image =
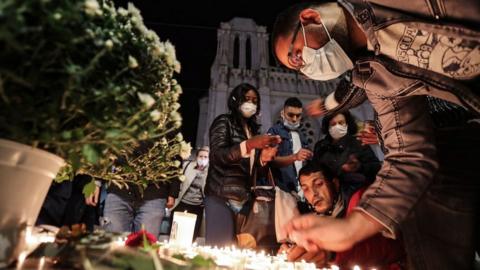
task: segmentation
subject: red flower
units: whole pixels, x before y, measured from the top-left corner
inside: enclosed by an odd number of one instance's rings
[[[149,245],[153,244],[157,242],[157,238],[152,234],[148,232],[144,229],[141,230],[130,234],[127,238],[125,245],[131,247],[135,247],[144,246],[144,239],[146,239],[149,243],[148,242]]]

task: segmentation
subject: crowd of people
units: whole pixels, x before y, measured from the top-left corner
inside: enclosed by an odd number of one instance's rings
[[[261,133],[258,117],[262,97],[255,86],[243,83],[233,88],[227,100],[228,113],[217,116],[209,128],[209,147],[198,148],[195,160],[185,162],[183,169],[186,180],[148,186],[142,197],[135,188],[121,190],[112,185],[107,188],[102,226],[111,231],[136,231],[142,223],[151,232],[158,235],[166,208],[172,211],[188,211],[198,215],[194,236],[199,236],[202,219],[205,212],[205,243],[211,245],[230,245],[236,243],[236,218],[252,199],[252,186],[268,184],[273,178],[274,185],[295,197],[302,215],[294,218],[284,227],[289,241],[281,244],[278,252],[286,252],[289,259],[311,261],[322,267],[330,263],[348,267],[355,263],[375,266],[380,269],[472,269],[475,253],[479,248],[479,215],[480,181],[477,175],[475,158],[480,144],[480,100],[478,96],[480,55],[479,2],[472,1],[457,6],[453,1],[409,2],[340,0],[296,4],[279,14],[272,30],[272,50],[279,63],[312,79],[323,81],[341,77],[336,91],[305,106],[295,96],[286,99],[280,114],[281,121]],[[305,114],[312,117],[323,117],[321,132],[324,136],[310,150],[304,135],[298,129]],[[348,110],[368,100],[375,110],[375,119],[358,130],[359,125]],[[385,155],[382,162],[370,148],[371,143],[381,145]],[[99,202],[100,186],[86,201],[87,205],[96,206]]]

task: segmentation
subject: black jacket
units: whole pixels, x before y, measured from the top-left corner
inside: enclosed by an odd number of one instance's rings
[[[380,162],[368,145],[362,147],[361,143],[353,136],[348,134],[340,139],[335,145],[330,138],[323,139],[316,143],[314,150],[314,161],[323,163],[331,168],[338,176],[342,176],[341,166],[347,161],[350,154],[355,154],[357,157],[361,165],[358,172],[364,175],[368,183],[374,182],[375,177],[381,166]]]
[[[227,114],[222,114],[215,119],[212,124],[209,132],[210,150],[210,163],[205,190],[206,196],[216,196],[225,199],[231,199],[239,201],[243,201],[247,199],[249,190],[251,186],[250,181],[250,167],[249,158],[244,158],[241,156],[240,143],[247,139],[244,129],[236,123],[231,115]]]

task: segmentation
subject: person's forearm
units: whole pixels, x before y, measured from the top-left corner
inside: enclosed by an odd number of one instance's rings
[[[275,167],[284,167],[293,164],[296,160],[296,155],[294,154],[286,156],[276,156],[274,160],[272,162]]]
[[[376,220],[371,216],[360,210],[355,210],[348,215],[346,219],[349,225],[350,230],[350,236],[352,240],[356,243],[360,242],[386,229],[381,223]]]

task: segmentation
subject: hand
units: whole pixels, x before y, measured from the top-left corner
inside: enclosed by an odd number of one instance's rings
[[[302,148],[296,153],[295,153],[294,157],[295,161],[304,161],[308,159],[311,159],[313,155],[313,152],[307,149]]]
[[[166,207],[169,209],[170,209],[174,206],[175,202],[175,198],[170,196],[167,199]]]
[[[356,156],[355,154],[350,154],[347,161],[341,166],[341,170],[344,172],[350,173],[357,172],[360,168],[360,162]]]
[[[98,203],[99,195],[100,191],[100,187],[96,186],[95,189],[94,193],[89,196],[85,198],[85,204],[91,206],[96,206]]]
[[[303,248],[297,245],[290,246],[287,244],[282,244],[278,250],[277,254],[281,254],[285,252],[287,256],[287,260],[294,262],[303,260],[307,262],[314,263],[318,268],[326,266],[328,255],[326,251],[322,250],[318,252],[308,252]]]
[[[328,259],[328,255],[327,251],[323,250],[320,250],[316,252],[309,252],[304,248],[297,245],[294,245],[294,246],[288,249],[287,252],[287,260],[292,262],[296,262],[304,260],[305,261],[311,263],[315,263],[316,267],[320,268],[326,266],[327,261]]]
[[[324,105],[324,101],[323,98],[318,98],[310,102],[306,107],[306,114],[310,116],[316,117],[324,115],[327,111]]]
[[[278,135],[272,135],[264,134],[262,135],[258,135],[251,138],[246,141],[247,151],[248,152],[249,152],[253,149],[262,149],[268,147],[272,145],[277,145],[282,142],[281,141],[281,137]]]
[[[357,138],[360,142],[361,140],[362,145],[374,145],[379,144],[378,136],[377,135],[376,131],[372,126],[368,126],[360,131],[357,135]]]
[[[338,218],[319,216],[313,214],[300,216],[293,219],[284,227],[288,233],[289,239],[293,240],[298,245],[305,248],[308,252],[317,252],[323,249],[334,251],[344,251],[349,249],[355,244],[379,232],[384,228],[380,223],[360,211],[353,210],[346,218]]]

